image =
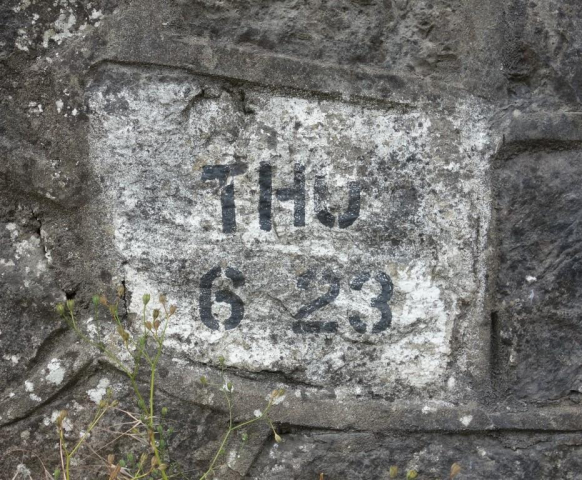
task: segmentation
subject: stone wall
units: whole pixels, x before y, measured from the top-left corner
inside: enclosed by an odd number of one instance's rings
[[[390,465],[419,470],[419,478],[443,478],[454,461],[462,465],[461,479],[582,479],[582,245],[580,241],[582,212],[582,5],[579,1],[343,0],[334,1],[212,0],[4,0],[0,8],[0,478],[42,478],[40,458],[51,466],[59,463],[55,420],[60,410],[71,411],[70,437],[77,435],[108,387],[127,406],[132,402],[126,379],[109,359],[84,345],[57,318],[54,303],[74,298],[84,326],[92,328],[91,296],[125,286],[121,309],[130,332],[144,293],[165,294],[179,309],[171,324],[159,377],[159,399],[177,426],[171,448],[189,478],[199,478],[217,449],[229,418],[223,400],[200,384],[199,377],[218,378],[220,355],[236,391],[236,417],[249,419],[274,388],[285,388],[285,397],[271,416],[284,441],[275,444],[270,428],[255,427],[244,449],[232,441],[216,478],[385,479]]]

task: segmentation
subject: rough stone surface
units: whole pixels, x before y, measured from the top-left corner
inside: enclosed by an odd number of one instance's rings
[[[0,447],[0,478],[43,479],[41,459],[51,470],[59,463],[55,422],[59,410],[68,409],[67,436],[77,439],[109,387],[127,410],[135,409],[127,381],[107,357],[81,343],[55,319],[54,303],[75,298],[82,327],[94,336],[95,323],[88,299],[96,292],[111,296],[120,283],[127,289],[120,305],[125,328],[135,333],[142,293],[163,293],[178,306],[160,368],[158,401],[169,408],[168,421],[177,427],[170,447],[186,478],[198,478],[215,453],[229,418],[222,394],[199,384],[200,375],[218,383],[221,362],[236,391],[235,420],[251,419],[275,387],[287,390],[271,416],[283,442],[276,445],[269,427],[252,428],[246,444],[238,434],[228,444],[215,478],[384,478],[390,465],[419,470],[419,478],[444,477],[454,461],[463,466],[458,478],[579,479],[582,382],[580,259],[580,190],[582,138],[582,4],[577,1],[379,0],[305,1],[7,0],[0,2]],[[106,321],[108,347],[119,350],[113,326]],[[130,447],[120,439],[106,452],[118,454]],[[124,417],[117,411],[103,425],[115,428]],[[95,433],[95,445],[107,438],[106,430]]]
[[[485,242],[489,221],[488,161],[483,152],[488,140],[476,106],[469,115],[464,104],[458,112],[388,111],[364,104],[347,104],[331,100],[276,95],[260,89],[236,88],[170,73],[107,68],[92,81],[89,103],[91,121],[90,154],[100,176],[115,235],[115,243],[124,260],[124,278],[138,300],[145,292],[162,291],[181,308],[169,331],[171,346],[197,362],[215,363],[220,355],[227,357],[227,365],[248,371],[278,371],[292,379],[313,385],[335,387],[339,396],[367,392],[395,397],[403,386],[437,396],[441,383],[455,372],[447,369],[454,323],[464,314],[479,322],[484,313]],[[235,291],[235,307],[228,306],[232,299],[219,300],[218,288]],[[444,132],[453,132],[460,144],[450,144]],[[281,198],[283,190],[292,188],[298,197]],[[218,267],[214,278],[204,287],[205,276]],[[229,187],[232,191],[228,206],[222,198]],[[242,279],[227,277],[233,268]]]
[[[264,479],[281,478],[285,479],[306,478],[317,478],[318,472],[323,472],[331,478],[365,479],[370,478],[388,478],[389,467],[398,462],[403,468],[419,470],[427,478],[443,478],[457,458],[463,458],[464,469],[461,478],[472,479],[497,478],[580,478],[582,438],[579,434],[551,436],[536,434],[527,436],[511,434],[472,436],[436,436],[430,433],[402,435],[375,435],[364,433],[343,433],[314,431],[309,433],[291,432],[286,436],[288,443],[271,445],[258,459],[250,474],[254,478]]]
[[[497,368],[503,387],[516,397],[533,401],[580,401],[582,390],[582,365],[581,333],[579,328],[581,293],[579,286],[581,273],[581,255],[579,238],[581,203],[579,183],[580,173],[580,151],[555,153],[539,152],[527,155],[522,154],[507,161],[499,171],[499,239],[501,250],[498,283],[499,300],[498,309],[493,313],[498,337]]]

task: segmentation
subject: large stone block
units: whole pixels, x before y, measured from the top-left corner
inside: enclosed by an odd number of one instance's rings
[[[460,102],[452,112],[426,108],[387,109],[375,104],[214,81],[178,72],[108,65],[99,70],[89,90],[91,162],[105,192],[97,201],[108,214],[117,248],[124,260],[125,285],[138,301],[144,292],[163,292],[181,308],[169,331],[171,347],[193,360],[212,364],[223,354],[229,366],[248,371],[279,371],[295,381],[336,388],[338,394],[355,395],[365,391],[386,396],[408,388],[438,392],[454,372],[449,366],[453,353],[452,337],[454,328],[480,329],[485,312],[486,237],[489,223],[488,134],[475,109],[469,119],[468,104]],[[476,355],[487,345],[477,345],[467,356]]]
[[[565,151],[524,153],[505,161],[499,172],[498,210],[500,261],[497,285],[499,297],[499,310],[494,313],[495,329],[497,337],[493,360],[500,377],[500,385],[517,398],[533,401],[579,400],[582,389],[582,334],[580,330],[582,292],[580,281],[582,273],[579,223],[582,209],[582,197],[578,181],[582,172],[580,151]]]

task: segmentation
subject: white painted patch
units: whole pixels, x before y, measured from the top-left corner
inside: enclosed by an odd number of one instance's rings
[[[528,283],[532,283],[537,281],[537,278],[534,276],[526,276],[526,280]]]
[[[177,358],[172,358],[172,362],[176,364],[181,367],[185,367],[189,364],[185,360]]]
[[[255,113],[245,115],[238,100],[223,91],[219,97],[190,102],[202,92],[202,84],[184,74],[149,75],[138,83],[118,81],[115,76],[140,75],[130,68],[112,67],[107,80],[123,86],[113,94],[106,83],[95,82],[90,93],[91,157],[95,169],[105,181],[102,204],[107,203],[117,248],[126,261],[125,279],[135,298],[163,291],[179,308],[168,329],[168,345],[194,361],[215,364],[219,355],[225,355],[228,366],[253,371],[279,371],[315,385],[337,387],[339,394],[356,393],[361,381],[365,392],[389,393],[397,383],[421,389],[440,388],[446,378],[453,327],[457,321],[481,322],[484,311],[486,241],[490,212],[486,124],[480,121],[476,105],[460,104],[452,114],[426,110],[400,112],[333,100],[292,97],[249,88],[245,99]],[[272,166],[272,191],[293,187],[297,163],[305,168],[305,226],[295,226],[294,203],[271,194],[272,229],[268,232],[260,227],[259,206],[261,195],[259,172],[265,161]],[[242,170],[224,180],[234,188],[236,232],[223,233],[220,181],[203,179],[206,166],[244,164]],[[392,317],[390,328],[373,330],[382,318],[377,306],[381,294],[380,273],[390,276],[395,289],[389,303]],[[349,183],[357,181],[361,188],[361,208],[357,220],[346,228],[338,228],[337,215],[347,210]],[[212,284],[210,318],[202,322],[200,281],[203,275],[218,266],[219,272]],[[244,304],[244,318],[228,331],[224,326],[232,311],[229,303],[213,301],[219,289]],[[318,201],[314,183],[323,177],[330,192],[326,203]],[[306,310],[306,306],[334,289],[333,301],[322,308]],[[336,217],[332,229],[319,220],[322,203]],[[235,268],[245,276],[244,284],[235,286],[226,269]],[[313,333],[316,323],[336,322],[330,332]],[[369,271],[370,276],[361,289],[352,287],[356,278]],[[361,319],[359,332],[354,327],[356,315]],[[298,277],[312,275],[309,285]],[[123,176],[125,189],[115,188]]]
[[[29,381],[25,381],[25,388],[26,392],[33,392],[34,390],[34,385],[33,383]]]

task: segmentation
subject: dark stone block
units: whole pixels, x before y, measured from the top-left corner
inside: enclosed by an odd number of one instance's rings
[[[496,326],[498,336],[493,358],[500,388],[516,397],[533,401],[549,401],[569,398],[578,403],[582,389],[582,245],[580,241],[582,214],[582,191],[580,187],[582,153],[574,151],[566,152],[523,154],[506,161],[499,172],[497,216],[499,241],[499,271],[497,279],[498,305]]]

